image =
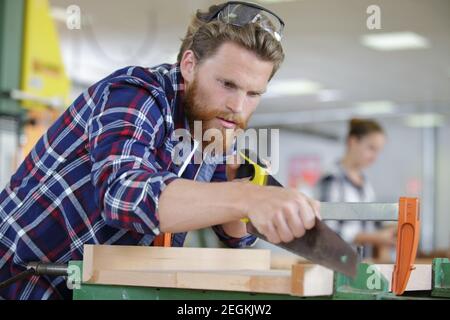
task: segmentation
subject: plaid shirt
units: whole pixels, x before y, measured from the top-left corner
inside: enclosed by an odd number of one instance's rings
[[[38,261],[64,263],[83,258],[83,244],[151,245],[154,238],[159,232],[159,222],[157,214],[158,198],[168,184],[178,177],[179,167],[172,162],[171,152],[178,141],[173,140],[172,134],[175,129],[188,127],[183,110],[183,81],[178,64],[172,65],[164,64],[153,68],[129,67],[119,70],[92,86],[79,96],[39,140],[0,195],[0,282],[22,272],[27,262]],[[70,298],[71,294],[63,277],[34,276],[0,290],[0,299],[37,299]],[[256,237],[250,236],[240,239],[228,237],[218,225],[213,228],[221,240],[232,247],[245,247],[253,244]],[[199,166],[191,161],[180,178],[193,179]],[[211,181],[226,181],[224,164],[217,166]],[[173,246],[182,246],[186,233],[174,235]]]

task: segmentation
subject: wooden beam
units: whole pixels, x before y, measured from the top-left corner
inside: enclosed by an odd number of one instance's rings
[[[92,279],[89,283],[115,285],[149,287],[159,287],[210,290],[251,292],[256,293],[265,293],[290,294],[291,282],[291,273],[287,270],[246,271],[232,271],[228,270],[222,271],[197,271],[169,270],[135,271],[103,270],[96,273],[96,277]]]
[[[131,246],[87,245],[84,246],[83,271],[83,281],[88,282],[101,270],[125,270],[129,271],[142,270],[148,271],[153,270],[192,270],[196,271],[207,270],[270,270],[270,250],[241,249],[237,250],[233,249],[199,248],[179,248],[173,247],[169,248],[157,247]]]
[[[288,270],[269,270],[265,271],[232,271],[200,272],[181,272],[177,273],[177,288],[201,289],[208,290],[237,291],[261,293],[290,294],[290,283],[291,275]]]
[[[412,271],[405,291],[418,291],[431,290],[432,282],[432,269],[430,264],[417,264],[413,267],[416,268]],[[394,264],[377,264],[373,267],[389,281],[389,290],[392,291],[392,275],[394,268]]]
[[[95,272],[95,276],[88,283],[95,284],[120,285],[126,286],[159,287],[211,290],[230,291],[237,291],[259,293],[270,293],[303,296],[319,296],[332,295],[333,291],[333,271],[316,265],[298,265],[297,271],[302,270],[291,276],[291,270],[238,270],[234,271],[230,270],[196,271],[190,270],[151,270],[147,271],[139,270],[100,270]]]
[[[291,270],[293,265],[298,264],[310,264],[312,263],[308,260],[300,256],[289,253],[283,253],[271,252],[271,269],[286,270]]]
[[[333,279],[334,275],[333,271],[319,265],[311,264],[296,264],[292,266],[291,285],[291,294],[298,296],[325,296],[333,294]]]
[[[333,283],[334,275],[333,271],[324,267],[309,263],[290,263],[297,260],[292,257],[282,260],[285,266],[292,265],[291,269],[286,268],[277,270],[271,269],[270,250],[248,249],[177,248],[146,247],[132,246],[100,246],[86,245],[84,250],[83,271],[83,282],[94,284],[152,287],[160,287],[264,293],[287,294],[299,296],[329,296],[333,294]],[[406,291],[423,290],[431,290],[431,265],[416,265],[416,269],[412,272]],[[372,266],[372,273],[377,272],[391,282],[393,265],[381,264]]]

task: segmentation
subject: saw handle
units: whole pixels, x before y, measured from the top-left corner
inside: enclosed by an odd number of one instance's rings
[[[258,157],[248,149],[245,149],[239,152],[240,155],[244,161],[239,167],[236,174],[236,179],[250,178],[250,182],[256,185],[267,185],[267,176],[268,174],[266,170],[266,165],[262,163]],[[246,223],[250,223],[248,218],[242,218],[241,221]]]

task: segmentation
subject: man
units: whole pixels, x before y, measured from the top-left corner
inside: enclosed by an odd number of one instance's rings
[[[182,246],[187,231],[213,226],[220,239],[232,247],[244,247],[254,244],[255,238],[247,233],[242,218],[246,218],[273,243],[288,242],[313,227],[318,209],[318,203],[293,190],[257,186],[244,181],[231,181],[234,173],[222,164],[195,164],[192,160],[184,167],[173,163],[172,152],[176,143],[172,136],[176,129],[193,129],[194,121],[201,121],[203,129],[214,128],[219,130],[244,128],[272,77],[285,57],[280,42],[283,22],[271,12],[251,4],[231,2],[218,6],[213,6],[206,12],[197,12],[182,43],[177,63],[173,65],[163,64],[153,68],[129,67],[119,70],[92,86],[77,98],[38,142],[0,195],[0,282],[21,272],[29,261],[37,261],[65,263],[83,258],[83,244],[152,245],[156,236],[162,233],[172,233],[172,246]],[[0,296],[6,299],[35,299],[70,298],[70,293],[62,277],[34,276],[0,290]]]

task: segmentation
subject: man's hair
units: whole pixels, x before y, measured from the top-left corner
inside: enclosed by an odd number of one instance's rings
[[[186,35],[182,42],[177,61],[180,62],[185,51],[189,50],[193,51],[199,63],[214,55],[222,44],[228,42],[234,43],[255,53],[261,60],[272,62],[274,66],[271,78],[279,68],[284,59],[284,53],[280,42],[275,39],[271,34],[255,24],[249,24],[241,27],[214,20],[210,22],[206,23],[204,19],[217,9],[218,5],[212,5],[206,13],[198,10],[196,14],[192,19],[187,31]]]
[[[353,137],[360,139],[370,134],[375,133],[380,133],[384,134],[384,131],[380,124],[373,120],[369,119],[351,119],[349,123],[349,125],[348,138]]]

